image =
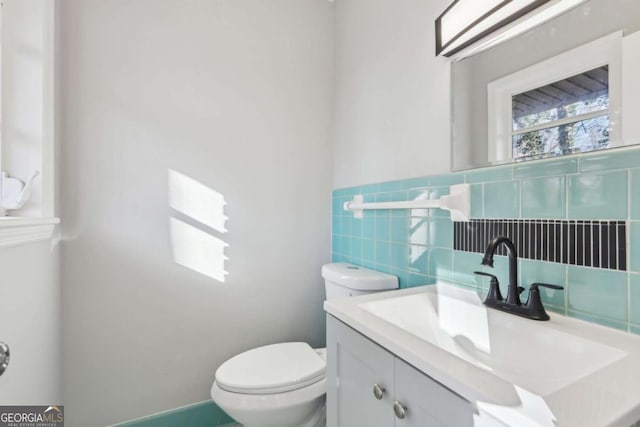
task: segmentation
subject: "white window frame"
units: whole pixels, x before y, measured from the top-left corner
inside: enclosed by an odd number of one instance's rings
[[[0,248],[50,239],[59,220],[55,215],[55,158],[54,154],[55,134],[55,61],[55,20],[56,0],[46,0],[42,32],[44,37],[43,46],[43,79],[42,83],[43,93],[41,158],[35,160],[41,165],[40,176],[40,215],[36,217],[24,217],[18,216],[0,217]],[[2,83],[2,29],[3,9],[0,2],[0,108],[2,108],[3,101],[1,89]],[[2,149],[12,142],[2,137],[4,132],[0,132],[0,163],[3,171],[6,166],[2,160]]]
[[[513,125],[512,96],[559,81],[605,65],[609,66],[609,97],[610,147],[621,146],[622,114],[621,108],[622,104],[622,31],[601,38],[489,83],[487,88],[488,102],[488,162],[515,161],[512,147]]]

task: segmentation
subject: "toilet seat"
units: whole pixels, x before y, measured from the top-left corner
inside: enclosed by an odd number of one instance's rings
[[[274,344],[255,348],[239,354],[224,362],[216,372],[216,383],[220,389],[230,392],[252,395],[277,394],[300,389],[316,383],[325,378],[326,360],[306,343],[300,342]]]

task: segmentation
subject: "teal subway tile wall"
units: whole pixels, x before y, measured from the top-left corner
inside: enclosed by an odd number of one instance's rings
[[[367,210],[361,220],[343,209],[343,204],[361,193],[366,201],[400,201],[422,199],[436,199],[448,193],[450,184],[471,183],[471,215],[473,219],[600,221],[622,221],[626,235],[617,237],[626,260],[622,269],[598,268],[521,258],[519,262],[519,280],[526,289],[534,280],[565,285],[564,291],[543,290],[543,300],[550,311],[634,333],[640,333],[640,147],[573,156],[566,158],[501,166],[338,189],[333,192],[332,227],[332,260],[348,262],[397,275],[402,288],[431,284],[440,279],[454,282],[459,285],[485,291],[488,287],[488,280],[474,276],[473,270],[492,270],[480,265],[482,254],[453,249],[454,224],[446,211],[435,209]],[[505,257],[497,257],[494,272],[499,276],[504,293],[507,280],[507,265]]]

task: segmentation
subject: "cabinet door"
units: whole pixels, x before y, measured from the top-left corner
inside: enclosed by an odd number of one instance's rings
[[[394,423],[393,405],[394,387],[394,356],[349,327],[331,316],[327,317],[327,427],[392,427]],[[385,391],[376,397],[373,390],[376,385]]]
[[[429,427],[433,426],[460,427],[473,426],[473,405],[467,401],[421,372],[396,357],[395,362],[395,381],[396,401],[407,408],[403,419],[396,418],[396,427]]]

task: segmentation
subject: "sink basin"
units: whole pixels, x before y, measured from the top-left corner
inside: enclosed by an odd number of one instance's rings
[[[546,396],[614,363],[628,355],[623,350],[555,329],[552,321],[543,323],[521,318],[485,307],[476,292],[447,285],[433,285],[424,292],[360,303],[359,307],[373,315],[426,341],[467,362],[513,384],[518,384],[525,389],[540,396]]]

